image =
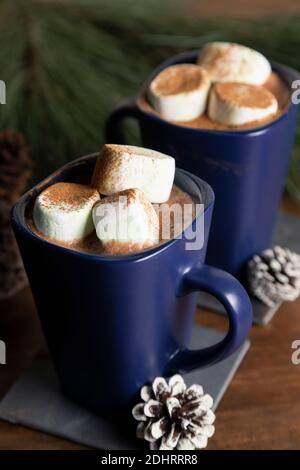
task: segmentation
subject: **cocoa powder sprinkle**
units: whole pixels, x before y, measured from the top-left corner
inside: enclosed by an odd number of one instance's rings
[[[34,224],[32,212],[32,207],[26,216],[28,225],[31,230],[43,239],[55,244],[69,248],[80,252],[103,255],[121,255],[134,253],[148,248],[153,245],[146,243],[142,244],[130,243],[122,243],[115,241],[108,243],[104,246],[98,238],[95,231],[94,231],[83,239],[75,241],[69,242],[58,241],[47,237],[37,230]],[[194,215],[195,213],[195,204],[191,196],[181,190],[181,189],[174,185],[169,199],[166,204],[171,205],[178,204],[182,205],[187,204],[191,204]],[[171,231],[170,235],[172,239],[176,234],[176,224],[172,213],[171,215],[170,224]],[[153,205],[153,209],[158,212],[160,204]],[[161,225],[162,221],[160,213],[159,215],[160,233],[161,235]],[[103,202],[108,199],[111,201],[111,197],[108,198],[104,197]],[[160,242],[165,241],[160,238]],[[136,190],[128,190],[132,192]]]
[[[198,63],[204,67],[213,77],[215,76],[219,78],[225,78],[229,76],[233,77],[237,69],[238,65],[235,59],[235,51],[239,52],[239,47],[235,44],[229,44],[228,47],[220,49],[218,48],[214,49],[208,48],[204,48],[199,58]]]
[[[153,80],[153,91],[157,94],[163,96],[173,95],[191,91],[198,88],[204,80],[208,80],[208,76],[205,70],[204,70],[198,66],[191,64],[181,64],[166,68]]]
[[[92,198],[96,201],[98,198],[98,194],[97,190],[92,188],[89,186],[81,184],[65,182],[60,182],[48,187],[41,195],[42,200],[44,205],[49,206],[58,206],[61,208],[76,207],[80,207]]]
[[[225,83],[217,83],[214,87],[214,91],[220,100],[231,103],[250,108],[267,108],[273,104],[275,98],[273,94],[268,90],[262,86],[254,85],[232,82],[227,82]]]

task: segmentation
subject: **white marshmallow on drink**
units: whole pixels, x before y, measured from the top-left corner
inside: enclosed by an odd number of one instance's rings
[[[214,82],[240,82],[252,84],[261,85],[266,82],[271,73],[271,66],[268,60],[261,53],[242,45],[234,43],[224,42],[212,42],[206,44],[202,49],[199,55],[197,63],[206,69]]]
[[[194,64],[180,64],[168,67],[158,74],[152,81],[149,88],[149,99],[155,110],[165,119],[176,121],[188,121],[196,118],[205,112],[210,85],[210,78],[205,69]]]
[[[140,189],[144,192],[146,197],[150,202],[157,203],[166,202],[170,195],[173,184],[175,172],[175,159],[169,156],[153,150],[133,146],[110,144],[105,144],[98,156],[92,180],[92,186],[97,189],[100,193],[108,196],[123,190],[134,188]]]
[[[39,194],[35,201],[33,213],[33,218],[35,226],[45,237],[52,239],[68,242],[79,240],[90,234],[93,230],[92,209],[94,205],[100,198],[98,191],[88,186],[74,183],[61,182],[63,183],[57,183],[49,187]]]
[[[265,88],[260,86],[237,83],[218,83],[213,86],[210,95],[208,109],[208,114],[211,119],[230,126],[241,125],[256,121],[260,121],[273,115],[277,112],[278,106],[277,100],[273,94]]]
[[[102,199],[93,207],[93,220],[97,236],[101,241],[104,246],[110,244],[117,243],[119,247],[132,245],[139,246],[140,249],[158,244],[159,238],[159,222],[158,217],[151,203],[147,200],[143,191],[136,189],[128,189],[108,197]]]

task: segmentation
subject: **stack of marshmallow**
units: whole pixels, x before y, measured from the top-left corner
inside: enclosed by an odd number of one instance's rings
[[[278,108],[278,104],[274,95],[263,86],[271,74],[271,66],[267,59],[260,53],[247,47],[238,44],[223,42],[213,42],[207,44],[201,51],[198,58],[197,64],[181,64],[168,67],[158,74],[151,83],[149,89],[149,99],[155,110],[165,119],[176,121],[190,121],[200,116],[207,111],[209,117],[213,120],[229,126],[243,125],[255,121],[265,119],[275,114]]]
[[[73,242],[83,239],[95,229],[97,236],[105,248],[114,244],[114,252],[128,252],[153,246],[159,242],[159,223],[158,216],[152,204],[165,202],[169,199],[173,184],[175,172],[175,162],[174,158],[152,150],[137,147],[105,144],[98,156],[92,178],[91,187],[74,183],[58,183],[49,187],[38,196],[35,202],[33,217],[36,228],[46,237],[63,242]]]

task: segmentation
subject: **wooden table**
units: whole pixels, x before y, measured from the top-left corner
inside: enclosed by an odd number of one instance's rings
[[[270,324],[264,327],[254,326],[250,335],[252,346],[231,383],[217,411],[216,432],[209,444],[209,449],[300,449],[300,366],[293,365],[291,361],[291,344],[296,339],[300,339],[300,299],[293,303],[285,303]],[[26,288],[11,300],[0,303],[0,338],[7,343],[7,365],[0,367],[0,398],[18,376],[31,362],[33,358],[45,349],[40,328],[30,291]],[[62,439],[16,425],[12,425],[0,420],[0,450],[25,449],[83,449],[84,447]],[[226,319],[214,313],[197,310],[196,323],[222,330],[226,328]],[[285,210],[300,215],[300,211],[285,200],[284,205]]]

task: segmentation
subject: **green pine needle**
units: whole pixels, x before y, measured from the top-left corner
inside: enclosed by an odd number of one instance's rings
[[[135,94],[151,70],[167,57],[175,53],[199,47],[205,42],[215,40],[230,40],[243,43],[259,50],[273,60],[281,62],[300,70],[300,43],[299,16],[279,16],[259,19],[231,20],[213,20],[191,17],[183,10],[186,4],[177,0],[109,0],[0,0],[0,78],[7,84],[7,104],[0,106],[0,128],[13,127],[26,135],[31,147],[35,163],[35,179],[39,179],[67,161],[83,154],[95,151],[104,143],[103,129],[106,117],[116,104],[124,98]],[[298,127],[297,137],[287,185],[287,189],[292,197],[300,202],[300,127]],[[136,133],[131,130],[136,141]]]

